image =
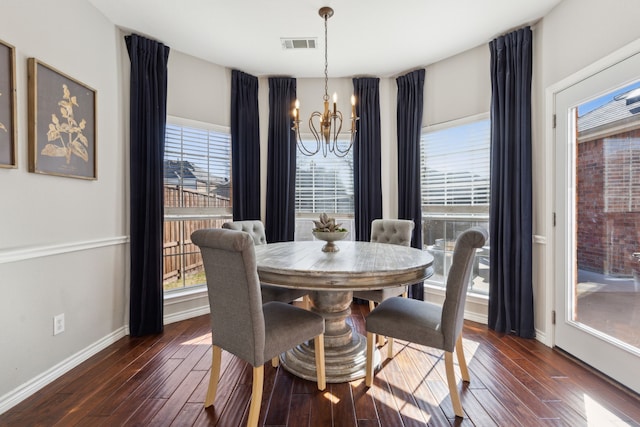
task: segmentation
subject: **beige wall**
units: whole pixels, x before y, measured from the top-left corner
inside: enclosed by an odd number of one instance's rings
[[[117,51],[118,34],[114,26],[85,0],[61,0],[54,2],[31,0],[4,0],[0,17],[0,39],[15,46],[17,71],[18,169],[0,169],[0,186],[2,197],[0,213],[0,363],[0,413],[10,403],[36,389],[49,379],[58,375],[71,363],[67,358],[77,361],[124,333],[127,304],[125,283],[127,242],[125,145],[123,141],[121,61]],[[34,57],[97,90],[97,181],[92,181],[35,174],[27,172],[27,60]],[[66,331],[53,337],[53,315],[65,313]]]
[[[491,99],[490,62],[490,51],[487,43],[450,58],[437,62],[426,67],[425,88],[425,101],[423,119],[423,126],[429,126],[489,112]]]

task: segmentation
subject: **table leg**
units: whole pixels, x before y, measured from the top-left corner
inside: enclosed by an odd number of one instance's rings
[[[322,315],[325,320],[325,353],[326,379],[328,383],[340,383],[365,377],[366,353],[366,338],[352,329],[347,320],[351,312],[350,308],[353,296],[351,291],[316,291],[309,294],[311,302],[311,310]],[[281,362],[286,370],[298,376],[316,382],[315,362],[313,341],[311,340],[281,355]],[[376,348],[374,359],[374,367],[380,363],[380,355]]]

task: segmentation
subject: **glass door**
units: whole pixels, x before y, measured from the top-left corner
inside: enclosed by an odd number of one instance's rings
[[[635,391],[640,392],[640,375],[629,375],[640,368],[640,75],[640,55],[636,54],[556,94],[556,219],[556,313],[555,344],[561,348]]]

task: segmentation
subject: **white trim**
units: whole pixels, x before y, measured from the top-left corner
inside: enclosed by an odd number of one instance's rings
[[[553,347],[553,343],[549,335],[537,329],[535,331],[536,334],[535,339],[545,345],[549,347]]]
[[[546,236],[540,235],[533,235],[533,243],[542,245],[546,245],[547,244],[547,240]]]
[[[489,316],[466,310],[464,312],[464,319],[486,325],[488,324],[488,317]]]
[[[203,300],[200,306],[165,315],[163,319],[164,326],[165,325],[188,319],[210,313],[210,308],[208,300],[208,291],[206,285],[198,285],[184,289],[172,291],[166,291],[164,294],[164,308],[185,303],[191,301]]]
[[[196,120],[179,117],[175,116],[167,115],[167,124],[206,130],[218,132],[226,134],[230,134],[230,127],[228,126],[217,125],[212,123],[204,122]]]
[[[124,244],[129,243],[129,236],[117,236],[107,238],[67,243],[25,247],[21,248],[14,248],[0,249],[0,264],[22,261],[30,259],[57,255],[86,250],[94,249],[109,246]]]
[[[422,135],[423,133],[436,131],[466,124],[474,122],[479,121],[490,119],[490,115],[489,111],[484,113],[476,114],[474,115],[439,123],[426,126],[422,127],[421,131]]]
[[[543,174],[546,178],[545,192],[546,196],[545,201],[547,208],[543,220],[544,227],[553,244],[547,245],[544,254],[545,266],[543,279],[545,284],[545,318],[544,327],[548,334],[539,334],[545,337],[544,343],[550,346],[555,345],[555,327],[552,323],[550,312],[556,309],[555,292],[555,231],[552,220],[553,213],[557,208],[555,204],[555,131],[553,124],[553,118],[556,113],[555,96],[560,92],[640,52],[640,39],[637,39],[597,61],[567,77],[545,88],[545,108],[544,112],[545,140],[545,170]]]
[[[44,387],[90,358],[94,355],[126,336],[124,327],[120,328],[56,365],[4,395],[0,399],[0,415],[37,392]]]
[[[208,314],[210,313],[210,307],[207,301],[207,304],[200,307],[190,309],[164,316],[163,321],[164,325],[165,325],[181,321]]]
[[[206,285],[195,285],[180,289],[164,291],[164,303],[165,307],[203,298],[208,298],[208,293]]]
[[[487,307],[488,305],[488,296],[470,293],[467,294],[464,315],[464,319],[480,323],[486,325],[488,324],[488,315],[475,311],[471,311],[466,308],[468,304],[477,305]],[[425,284],[424,289],[425,296],[428,295],[434,296],[442,300],[445,298],[445,289],[440,287]]]

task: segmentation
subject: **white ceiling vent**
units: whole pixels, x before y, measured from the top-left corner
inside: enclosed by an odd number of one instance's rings
[[[317,45],[316,38],[281,38],[281,42],[282,48],[287,50],[292,49],[315,49]]]

